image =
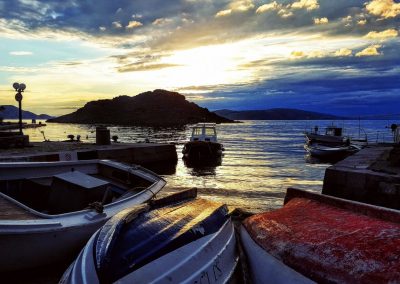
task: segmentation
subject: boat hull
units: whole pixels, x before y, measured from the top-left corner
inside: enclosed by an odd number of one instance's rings
[[[238,260],[235,235],[233,224],[224,205],[200,199],[183,202],[174,200],[174,205],[170,205],[159,207],[153,204],[153,209],[149,211],[134,211],[126,210],[120,213],[104,225],[89,241],[76,260],[64,274],[61,283],[101,283],[105,282],[122,283],[226,283],[231,277],[236,267]]]
[[[397,283],[400,278],[399,253],[400,255],[400,212],[388,209],[295,189],[289,188],[286,195],[284,208],[251,216],[244,221],[241,237],[247,255],[250,260],[250,267],[255,283],[265,283],[271,279],[275,279],[270,283],[305,283],[309,279],[318,283]]]
[[[205,238],[200,239],[168,254],[115,282],[116,283],[227,283],[232,276],[238,262],[238,258],[236,250],[236,241],[232,221],[227,221],[219,232]],[[84,283],[90,284],[100,283],[96,273],[93,258],[93,247],[95,240],[95,236],[93,236],[75,261],[65,273],[60,283],[75,283],[73,284]]]
[[[7,176],[4,172],[12,173],[14,179],[19,179],[25,176],[33,176],[38,175],[38,167],[44,166],[46,174],[57,174],[73,167],[94,175],[96,166],[105,166],[119,171],[125,171],[134,176],[139,177],[151,183],[148,187],[140,191],[119,198],[102,206],[101,210],[87,209],[55,215],[51,215],[39,212],[0,192],[0,197],[18,209],[26,212],[28,219],[13,219],[2,216],[0,223],[0,272],[6,272],[32,268],[63,261],[68,261],[79,252],[93,233],[112,217],[124,209],[142,204],[150,200],[163,188],[166,183],[163,179],[150,171],[140,167],[133,167],[110,161],[93,161],[87,162],[83,161],[73,162],[56,162],[53,167],[51,163],[16,163],[14,172],[11,164],[0,164],[0,169],[4,169],[0,175],[0,180],[4,182]]]
[[[310,144],[312,145],[305,145],[304,147],[305,149],[311,156],[319,158],[329,158],[344,157],[348,155],[350,155],[360,150],[360,148],[356,146],[350,145],[351,146],[335,147],[330,147],[322,145],[314,144]]]
[[[268,283],[283,284],[290,283],[307,284],[316,283],[283,263],[268,253],[254,241],[243,226],[240,227],[240,234],[241,242],[247,254],[253,283],[258,284]]]
[[[182,152],[184,156],[184,158],[191,159],[201,160],[213,158],[221,157],[223,153],[223,148],[222,144],[213,142],[199,141],[195,141],[193,142],[187,142],[184,146]]]
[[[0,235],[0,249],[2,257],[0,257],[0,272],[28,269],[51,264],[61,261],[67,261],[73,259],[91,236],[97,229],[103,225],[106,220],[100,222],[92,224],[85,224],[85,226],[52,229],[47,231],[29,232],[18,234],[12,233]]]

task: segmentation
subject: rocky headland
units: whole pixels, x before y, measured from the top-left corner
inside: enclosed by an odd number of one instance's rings
[[[202,122],[225,123],[234,122],[232,120],[222,117],[206,109],[186,100],[185,96],[175,92],[158,89],[157,90],[145,92],[132,97],[128,96],[121,96],[110,99],[99,100],[86,103],[85,106],[72,113],[48,120],[48,122],[93,124],[92,123],[129,125],[140,126],[178,126]]]

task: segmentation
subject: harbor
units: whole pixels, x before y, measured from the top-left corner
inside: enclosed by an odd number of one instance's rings
[[[209,180],[220,180],[218,172],[235,155],[235,145],[228,142],[234,137],[226,136],[236,127],[243,128],[254,127],[261,122],[247,122],[238,124],[217,126],[219,141],[223,142],[226,149],[219,165],[189,168],[183,156],[182,150],[184,143],[192,133],[192,129],[179,130],[172,136],[164,137],[156,142],[143,141],[139,143],[126,143],[122,141],[115,142],[109,141],[104,145],[98,145],[104,143],[92,135],[92,140],[83,142],[71,141],[58,141],[30,142],[30,147],[7,149],[1,150],[1,163],[50,163],[54,162],[63,163],[80,163],[92,158],[94,162],[99,159],[113,160],[130,164],[148,165],[151,170],[154,165],[168,164],[173,166],[153,167],[155,171],[160,173],[166,179],[166,185],[157,195],[157,199],[191,189],[195,185],[198,198],[227,203],[230,212],[238,211],[240,215],[249,216],[263,212],[273,212],[282,207],[286,189],[282,188],[280,192],[274,193],[267,182],[261,189],[249,188],[245,191],[239,191],[234,188],[228,188],[223,180],[220,187],[210,186]],[[300,129],[294,145],[297,149],[299,162],[308,167],[319,169],[321,176],[312,192],[383,206],[396,209],[397,195],[396,187],[399,168],[397,162],[395,147],[390,144],[381,144],[371,145],[345,159],[334,164],[316,162],[307,157],[301,148],[304,138]],[[54,273],[48,274],[46,269],[39,268],[25,270],[27,274],[20,280],[29,283],[53,283],[59,280],[66,266],[70,262],[70,258],[64,258],[69,260],[64,263],[60,260],[54,268]],[[273,129],[276,129],[276,135],[290,137],[290,133],[284,134],[280,126],[288,123],[274,122],[269,131],[269,136],[274,135]],[[375,173],[375,184],[371,185],[362,182],[364,178],[360,178],[360,171],[364,171],[368,181],[372,180],[371,173]],[[181,167],[192,177],[182,179],[178,182],[177,177],[183,173]],[[377,183],[384,188],[372,194],[370,188]],[[110,127],[111,133],[123,138],[126,134],[120,132],[114,133],[118,128]],[[3,210],[14,210],[11,204],[3,202]],[[9,173],[2,171],[6,177],[17,173],[12,168],[8,168]],[[204,186],[186,182],[190,180],[202,181]],[[299,185],[310,191],[311,187],[302,181]],[[235,272],[235,278],[243,279],[243,272]],[[144,130],[136,139],[140,140],[148,130]],[[147,140],[157,140],[154,136],[148,135]],[[287,187],[297,187],[293,180]],[[282,154],[288,158],[288,147]],[[177,137],[186,137],[181,140],[170,141]],[[62,140],[64,133],[60,133],[58,139]],[[304,124],[299,124],[299,129],[304,128]],[[282,167],[282,172],[289,169]],[[243,220],[244,216],[235,220]],[[364,195],[359,194],[364,189]],[[233,168],[240,169],[240,165]],[[96,133],[88,128],[89,132]],[[252,145],[257,145],[253,140]]]
[[[400,284],[400,115],[399,110],[400,0],[332,1],[310,0],[144,1],[0,0],[0,282],[6,283],[41,284],[106,284],[110,283],[195,284],[355,284]]]

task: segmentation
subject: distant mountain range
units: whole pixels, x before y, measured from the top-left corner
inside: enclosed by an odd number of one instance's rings
[[[275,108],[274,109],[258,110],[235,111],[226,109],[214,111],[217,115],[230,119],[235,120],[330,120],[345,119],[345,118],[323,113],[312,112],[295,109]]]
[[[144,126],[177,126],[202,122],[226,123],[234,121],[227,118],[222,117],[208,110],[186,100],[184,96],[176,92],[172,92],[158,89],[153,91],[142,93],[132,97],[128,96],[121,96],[111,99],[100,100],[89,102],[83,107],[72,113],[48,120],[49,122],[68,123],[95,123],[114,124]]]
[[[0,118],[7,119],[18,119],[19,117],[19,108],[15,106],[11,105],[4,105],[4,110],[1,111],[1,108],[0,111]],[[29,111],[26,111],[22,110],[22,118],[25,119],[48,119],[53,117],[51,116],[50,116],[46,114],[40,114],[38,115]]]

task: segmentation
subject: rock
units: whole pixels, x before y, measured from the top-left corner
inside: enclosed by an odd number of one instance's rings
[[[202,108],[195,104],[187,101],[184,96],[176,92],[172,92],[164,90],[154,90],[131,97],[127,96],[120,96],[112,99],[93,101],[88,103],[83,107],[72,113],[48,120],[49,122],[70,123],[96,123],[144,126],[179,126],[203,122],[226,123],[234,121],[221,117],[205,108]]]

